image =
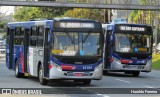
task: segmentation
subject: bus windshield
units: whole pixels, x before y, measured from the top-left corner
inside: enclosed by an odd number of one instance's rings
[[[135,34],[128,34],[116,33],[115,36],[115,51],[120,52],[126,52],[130,53],[137,52],[143,52],[150,53],[151,51],[151,35]]]
[[[54,40],[53,40],[54,45],[52,47],[52,54],[56,55],[67,56],[91,56],[100,55],[101,51],[100,53],[100,33],[94,33],[90,32],[86,33],[79,32],[75,33],[77,32],[54,32],[53,37],[54,35]]]

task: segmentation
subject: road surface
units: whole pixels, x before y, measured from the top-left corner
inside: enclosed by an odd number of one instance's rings
[[[156,89],[159,88],[160,88],[160,71],[151,70],[153,71],[149,73],[141,73],[139,77],[133,77],[130,75],[125,75],[122,73],[113,73],[103,76],[103,79],[101,80],[93,80],[90,85],[84,85],[81,83],[75,83],[72,81],[60,81],[60,80],[49,82],[48,85],[44,86],[40,85],[38,79],[33,77],[25,78],[16,78],[14,74],[14,71],[10,70],[8,70],[5,64],[5,59],[1,57],[0,60],[0,88],[43,88],[43,89],[47,88],[51,88],[52,90],[52,95],[59,97],[63,97],[65,96],[72,97],[76,96],[83,97],[89,97],[87,96],[94,97],[134,97],[132,96],[141,97],[160,97],[160,94],[153,95],[154,94],[120,94],[122,95],[114,94],[108,94],[110,93],[105,94],[104,92],[101,92],[106,89],[113,89],[113,91],[120,91],[124,89],[125,88],[137,88],[152,89],[159,92],[160,93],[160,89]],[[29,96],[30,97],[34,96],[35,97],[37,96],[35,95],[31,95],[33,96]],[[24,97],[29,97],[26,94]],[[50,96],[51,95],[47,95],[45,94],[45,96]],[[1,96],[5,97],[5,95],[0,95]],[[40,97],[43,96],[44,96],[44,95],[40,95]],[[117,90],[115,89],[118,88]]]

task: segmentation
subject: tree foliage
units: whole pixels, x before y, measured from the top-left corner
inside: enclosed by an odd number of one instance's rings
[[[66,17],[80,18],[91,19],[98,20],[99,21],[103,21],[104,17],[103,14],[103,10],[101,9],[85,9],[79,8],[75,8],[71,10],[69,10],[66,12],[65,12],[63,16]]]
[[[153,32],[154,38],[157,37],[157,41],[159,44],[160,40],[160,26],[157,25],[155,25],[155,20],[157,23],[157,18],[158,16],[158,21],[160,21],[160,12],[157,17],[156,11],[149,11],[139,10],[135,10],[131,12],[130,15],[130,22],[134,23],[143,24],[147,24],[152,26],[154,30],[156,27],[157,26],[158,26],[158,33],[156,31],[157,29]],[[142,5],[146,5],[148,3],[153,3],[153,0],[152,0],[149,2],[148,2],[145,0],[140,0],[140,2]],[[157,33],[157,36],[155,36],[156,34]],[[155,42],[155,39],[154,40]]]
[[[152,24],[153,26],[153,22],[156,18],[156,13],[155,12],[157,11],[148,11],[144,10],[146,11],[142,10],[135,10],[130,13],[130,17],[129,21],[133,23],[146,24]],[[145,0],[140,0],[140,4],[145,5],[147,4],[147,1]],[[160,18],[160,13],[159,15],[159,20]]]
[[[89,9],[73,8],[75,9],[69,8],[57,8],[41,7],[21,7],[17,9],[14,15],[14,19],[17,21],[27,21],[31,19],[36,19],[47,18],[62,17],[68,17],[79,18],[92,19],[96,20],[103,21],[103,10],[101,9]]]
[[[34,7],[19,7],[15,12],[14,16],[13,16],[16,21],[26,21],[30,19],[39,18],[41,18],[42,14],[42,12],[38,9],[40,8]]]
[[[0,29],[4,29],[5,28],[6,22],[0,21]]]
[[[58,8],[44,7],[19,7],[15,12],[14,16],[13,16],[16,21],[27,21],[31,19],[35,19],[48,18],[52,18],[57,17],[63,15],[63,13],[69,9],[70,8]]]

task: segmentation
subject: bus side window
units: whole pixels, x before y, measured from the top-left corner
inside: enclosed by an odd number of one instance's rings
[[[16,27],[15,30],[15,36],[20,36],[20,35],[21,31],[20,33],[21,29],[20,27]]]
[[[43,47],[44,34],[44,26],[39,26],[38,29],[38,33],[37,42],[37,46],[42,47]]]
[[[13,41],[14,45],[19,45],[19,39],[20,31],[20,27],[16,27],[14,32],[14,36]]]
[[[44,26],[39,26],[38,28],[39,32],[38,30],[38,36],[43,37],[44,37]]]
[[[30,40],[30,46],[36,46],[36,41],[37,39],[32,37]]]
[[[16,37],[14,37],[14,45],[19,45],[19,39]]]
[[[16,27],[15,29],[14,36],[14,40],[13,41],[15,45],[23,45],[24,37],[24,28],[22,27]]]
[[[20,36],[19,41],[19,45],[23,45],[23,41],[24,41],[22,36],[21,38]]]
[[[38,30],[36,26],[35,26],[31,28],[30,39],[30,46],[35,46],[33,47],[37,46],[37,40]]]
[[[42,47],[43,47],[43,38],[39,37],[38,36],[37,45],[37,46]]]
[[[7,32],[6,43],[9,44],[10,36],[10,30],[11,29],[7,28]]]
[[[25,31],[24,27],[21,27],[20,30],[19,43],[19,45],[23,45],[24,43],[24,31]]]
[[[24,29],[25,31],[24,27],[21,27],[20,32],[20,36],[24,36]]]
[[[35,26],[31,28],[31,35],[29,36],[37,36],[37,34],[38,30],[36,26]]]

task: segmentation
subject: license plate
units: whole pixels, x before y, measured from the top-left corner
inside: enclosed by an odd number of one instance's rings
[[[131,69],[137,69],[137,66],[132,65],[128,67]]]
[[[83,73],[74,73],[74,76],[83,76],[85,74]]]

